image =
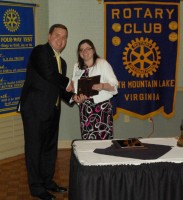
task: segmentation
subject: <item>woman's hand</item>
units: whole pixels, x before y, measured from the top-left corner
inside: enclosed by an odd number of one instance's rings
[[[115,90],[114,86],[112,86],[108,83],[101,83],[99,84],[95,84],[92,86],[92,90],[96,90],[99,91],[103,90],[110,91],[114,91]]]
[[[98,83],[100,84],[95,84],[92,86],[92,90],[95,90],[100,91],[104,89],[104,83]]]

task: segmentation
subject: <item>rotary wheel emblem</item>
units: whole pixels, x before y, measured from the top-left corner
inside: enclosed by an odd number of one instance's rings
[[[128,43],[127,47],[125,47],[125,50],[123,54],[123,64],[125,65],[125,69],[134,76],[142,78],[147,77],[150,75],[153,75],[154,71],[155,73],[159,67],[161,56],[160,58],[160,53],[159,48],[156,43],[157,42],[153,42],[153,40],[146,38],[145,40],[142,36],[139,40],[139,38],[135,38],[137,39],[131,41],[131,43]]]
[[[16,32],[14,31],[18,30],[20,23],[20,17],[18,13],[13,9],[9,9],[5,12],[4,16],[3,21],[6,28],[11,32]]]

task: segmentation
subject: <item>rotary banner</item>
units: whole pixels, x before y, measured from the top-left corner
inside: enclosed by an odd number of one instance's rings
[[[105,56],[106,58],[112,66],[119,82],[119,87],[118,94],[112,101],[114,109],[114,118],[116,118],[120,112],[142,119],[146,119],[160,113],[167,118],[172,117],[174,113],[174,106],[176,94],[177,80],[176,82],[177,72],[178,58],[180,38],[179,37],[179,13],[180,0],[164,0],[159,1],[149,0],[144,1],[132,0],[125,1],[115,0],[104,0],[105,20]]]
[[[34,4],[27,4],[8,2],[4,2],[0,1],[0,117],[8,116],[16,113],[17,106],[19,101],[21,91],[25,78],[26,70],[26,66],[30,52],[35,45],[34,26]]]

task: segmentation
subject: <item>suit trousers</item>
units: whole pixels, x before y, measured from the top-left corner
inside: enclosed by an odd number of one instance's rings
[[[44,121],[40,121],[39,116],[30,116],[28,112],[23,111],[21,112],[23,123],[24,129],[25,151],[25,158],[29,185],[30,191],[32,195],[38,195],[43,192],[45,192],[45,187],[51,183],[54,175],[56,159],[57,155],[58,139],[59,121],[60,117],[60,108],[55,107],[48,119]]]

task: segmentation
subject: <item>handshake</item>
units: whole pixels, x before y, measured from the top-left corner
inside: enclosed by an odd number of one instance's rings
[[[85,100],[89,98],[85,95],[81,94],[78,94],[80,95],[75,94],[72,96],[72,100],[75,101],[75,102],[80,104],[81,103]],[[74,85],[73,81],[70,81],[70,82],[66,89],[67,92],[74,92]]]
[[[85,95],[81,94],[78,94],[80,95],[75,94],[72,96],[72,100],[75,101],[75,102],[80,104],[81,103],[85,100],[89,98]]]

